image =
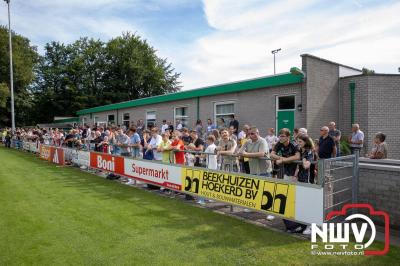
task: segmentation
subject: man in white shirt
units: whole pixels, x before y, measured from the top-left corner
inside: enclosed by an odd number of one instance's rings
[[[169,127],[169,125],[168,125],[166,120],[163,120],[163,123],[161,127],[161,134],[165,133],[165,132]]]
[[[150,149],[153,150],[154,158],[154,160],[158,161],[162,161],[162,152],[158,152],[157,149],[160,144],[161,144],[162,140],[161,134],[160,136],[158,127],[153,127],[151,130],[151,134],[152,136],[147,149],[150,150]]]
[[[215,136],[213,135],[211,135],[207,137],[207,145],[208,145],[205,151],[206,155],[207,168],[210,169],[216,170],[218,169],[217,160],[217,156],[215,153],[216,146],[215,143]]]
[[[176,122],[177,124],[176,129],[179,131],[181,131],[183,127],[183,126],[180,120],[177,120]]]

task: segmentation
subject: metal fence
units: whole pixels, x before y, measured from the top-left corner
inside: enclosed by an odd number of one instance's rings
[[[321,180],[321,184],[324,189],[324,221],[327,214],[332,211],[340,211],[344,205],[350,203],[356,203],[358,199],[358,182],[359,164],[358,166],[359,156],[357,152],[356,154],[328,159],[320,160],[318,164],[318,179]],[[341,221],[342,216],[338,216],[329,221]]]
[[[346,203],[353,203],[357,202],[358,186],[358,179],[359,165],[358,167],[359,154],[339,157],[328,159],[313,161],[312,164],[316,165],[315,170],[315,184],[323,188],[323,213],[324,219],[329,212],[341,210]],[[208,168],[209,166],[210,156],[216,156],[214,153],[208,153],[189,150],[170,151],[170,161],[166,163],[174,164],[174,156],[175,152],[184,152],[186,160],[184,165],[199,167]],[[228,172],[237,172],[246,173],[243,164],[243,157],[236,155],[225,155],[223,156],[217,156],[218,167],[214,170],[220,170]],[[76,147],[71,148],[63,147],[65,151],[65,157],[66,161],[74,161],[74,158],[78,156],[76,152]],[[280,179],[285,179],[285,164],[273,173],[273,177]],[[13,141],[13,147],[20,149],[25,149],[26,142],[22,141]],[[93,151],[87,146],[81,146],[78,150],[89,151]],[[342,217],[335,217],[334,221],[340,221]],[[271,159],[267,157],[263,157],[264,160],[269,160],[273,163]],[[223,163],[228,158],[229,164]],[[303,163],[300,161],[295,161],[296,164]],[[296,180],[288,180],[287,181],[293,182]],[[34,143],[38,146],[38,142]],[[256,178],[264,178],[258,176]]]

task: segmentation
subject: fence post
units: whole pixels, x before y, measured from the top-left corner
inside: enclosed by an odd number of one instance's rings
[[[352,188],[352,203],[357,203],[358,199],[359,179],[358,181],[359,175],[359,152],[357,149],[354,155],[355,155],[353,159],[353,169]]]

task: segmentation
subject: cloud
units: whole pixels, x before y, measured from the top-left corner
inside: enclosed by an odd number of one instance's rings
[[[400,50],[400,34],[398,34],[400,23],[400,1],[334,1],[310,0],[301,2],[294,0],[277,0],[273,1],[257,0],[236,1],[228,0],[203,0],[203,13],[198,12],[198,2],[191,0],[67,0],[27,0],[11,2],[12,28],[17,32],[27,37],[43,51],[43,47],[46,42],[55,41],[70,43],[82,36],[97,38],[106,41],[127,31],[136,32],[158,50],[158,55],[167,58],[181,75],[184,89],[188,89],[273,74],[273,57],[270,51],[277,48],[283,48],[276,56],[277,73],[286,72],[293,66],[301,67],[300,54],[309,53],[334,61],[360,68],[365,66],[379,72],[396,73],[399,66]],[[7,10],[4,1],[0,8],[0,24],[7,24]]]
[[[321,1],[306,1],[300,5],[298,1],[250,1],[204,0],[204,10],[209,25],[215,29],[213,33],[202,37],[196,41],[183,59],[187,62],[186,67],[183,72],[183,77],[186,88],[190,88],[255,77],[262,75],[273,74],[273,57],[270,51],[277,48],[282,48],[281,52],[277,54],[277,72],[287,72],[293,66],[301,66],[299,54],[310,53],[335,61],[352,66],[361,68],[367,66],[379,72],[396,72],[400,54],[400,37],[398,30],[400,23],[400,2],[379,3],[375,5],[363,3],[359,1],[353,2],[344,1],[332,2],[327,6]]]

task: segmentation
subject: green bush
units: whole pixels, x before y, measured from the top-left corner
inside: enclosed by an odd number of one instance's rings
[[[340,150],[342,157],[343,155],[347,155],[351,154],[350,146],[348,142],[345,140],[341,140],[340,143]]]

